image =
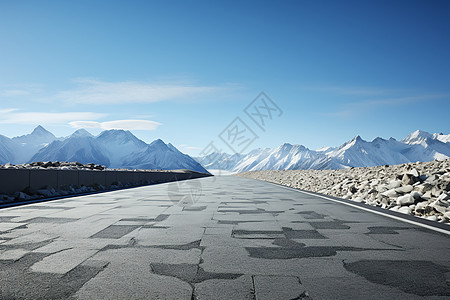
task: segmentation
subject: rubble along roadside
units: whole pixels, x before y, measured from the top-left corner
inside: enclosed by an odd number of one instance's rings
[[[275,170],[244,172],[236,175],[275,183],[294,188],[310,191],[363,203],[434,221],[450,224],[450,159],[438,161],[410,163],[398,165],[330,170]]]

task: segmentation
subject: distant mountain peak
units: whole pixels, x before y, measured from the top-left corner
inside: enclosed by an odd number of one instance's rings
[[[33,130],[32,134],[33,133],[46,132],[48,132],[43,126],[39,125]]]
[[[358,135],[356,136],[351,140],[357,142],[365,141],[360,137],[362,136]]]
[[[101,132],[97,137],[97,139],[103,143],[114,143],[118,142],[122,144],[126,144],[130,142],[135,144],[141,147],[143,147],[147,145],[146,143],[138,138],[129,131],[128,130],[116,129],[112,129],[110,130],[106,130]]]
[[[70,137],[93,137],[93,135],[86,130],[82,128],[83,129],[79,129],[74,132]]]
[[[425,131],[417,130],[410,134],[404,139],[402,141],[403,143],[410,144],[419,144],[423,142],[428,139],[432,139],[433,137],[433,135]]]
[[[54,135],[43,127],[44,126],[39,125],[32,131],[31,135],[38,136],[45,136],[54,137]]]
[[[21,143],[37,143],[50,142],[56,139],[56,137],[50,132],[40,125],[39,125],[29,134],[24,135],[12,138],[15,140]]]
[[[167,147],[167,144],[163,141],[161,139],[158,139],[154,140],[151,144],[150,142],[150,146],[165,147]]]

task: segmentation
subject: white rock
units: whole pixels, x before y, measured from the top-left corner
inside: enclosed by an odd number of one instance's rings
[[[442,192],[438,198],[436,199],[439,200],[448,200],[450,199],[450,195],[445,192]]]
[[[450,221],[450,211],[449,211],[445,213],[444,212],[443,217],[448,221]]]
[[[434,221],[438,221],[438,218],[437,217],[433,215],[434,216],[427,216],[426,219],[429,220]]]
[[[437,200],[433,202],[428,205],[436,210],[436,211],[441,213],[443,214],[448,210],[445,208],[449,207],[449,202],[442,200]]]
[[[389,197],[393,198],[398,196],[398,192],[397,194],[395,187],[394,189],[391,189],[386,191],[382,193],[381,194],[387,197]]]
[[[405,194],[410,192],[414,189],[412,185],[407,185],[405,186],[399,187],[394,190],[399,193]]]
[[[399,180],[391,180],[388,185],[389,190],[390,189],[393,189],[397,188],[401,186],[401,181]]]
[[[415,208],[415,210],[421,212],[421,211],[425,211],[426,207],[428,207],[428,203],[427,201],[423,201],[418,203],[417,204]]]
[[[396,201],[397,205],[402,206],[412,204],[415,202],[414,197],[409,194],[405,195],[398,197]]]
[[[400,207],[398,210],[398,212],[406,214],[410,214],[412,213],[412,209],[410,207],[404,206],[405,207]]]
[[[355,197],[357,198],[352,199],[352,201],[359,202],[360,203],[364,201],[363,198],[359,197]]]
[[[416,168],[414,168],[408,172],[408,174],[413,175],[415,177],[419,177],[420,175]]]

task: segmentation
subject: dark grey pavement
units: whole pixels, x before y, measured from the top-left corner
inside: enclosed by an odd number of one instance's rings
[[[450,299],[450,239],[448,235],[321,198],[260,181],[236,177],[215,177],[163,184],[65,199],[0,210],[0,299],[318,299]]]

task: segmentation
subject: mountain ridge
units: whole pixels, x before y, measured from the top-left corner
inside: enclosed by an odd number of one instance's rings
[[[188,155],[182,153],[171,144],[158,139],[148,144],[134,136],[130,131],[122,130],[105,130],[95,137],[84,129],[77,130],[69,136],[59,139],[40,125],[28,134],[12,138],[0,135],[0,164],[10,163],[17,164],[39,161],[77,161],[81,163],[92,163],[104,165],[110,168],[143,169],[143,167],[162,170],[185,169],[204,173],[208,172],[196,161]],[[132,164],[127,162],[133,157]],[[150,158],[152,163],[147,163]]]
[[[285,143],[276,148],[255,149],[246,154],[213,154],[203,157],[196,157],[196,160],[203,164],[206,169],[221,169],[236,173],[261,170],[330,169],[337,169],[357,167],[369,167],[383,165],[391,165],[421,161],[443,160],[450,157],[450,134],[446,135],[439,133],[430,134],[424,131],[416,130],[400,141],[393,138],[385,139],[379,137],[367,142],[358,135],[338,147],[323,147],[316,150],[311,150],[302,145]]]

